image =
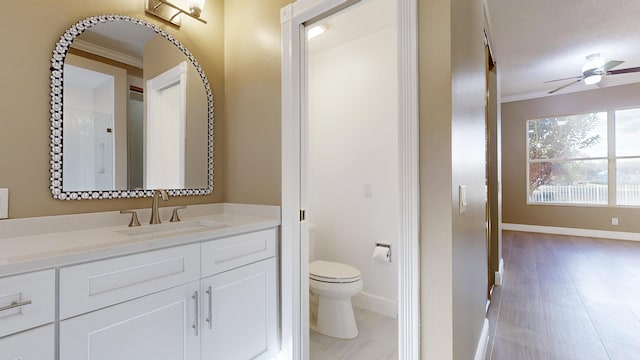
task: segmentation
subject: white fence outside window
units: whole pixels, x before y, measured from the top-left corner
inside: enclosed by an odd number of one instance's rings
[[[568,185],[543,185],[534,190],[530,196],[529,202],[534,203],[554,203],[577,204],[601,204],[606,205],[608,202],[608,189],[606,185],[588,184],[572,184]],[[640,205],[640,184],[618,184],[616,192],[616,201],[618,205]]]

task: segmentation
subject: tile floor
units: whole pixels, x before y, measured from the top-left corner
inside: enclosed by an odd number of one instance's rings
[[[310,330],[310,360],[398,360],[397,339],[397,319],[390,318],[379,314],[358,308],[354,308],[356,320],[360,334],[357,338],[350,340],[344,340],[328,337],[315,332]]]

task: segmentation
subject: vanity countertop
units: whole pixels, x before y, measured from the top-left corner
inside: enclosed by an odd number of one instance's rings
[[[126,225],[131,215],[110,212],[89,214],[54,216],[0,221],[0,276],[32,271],[156,249],[208,240],[270,228],[280,225],[280,209],[276,206],[229,204],[211,204],[207,205],[191,205],[180,211],[181,223],[169,223],[171,208],[161,208],[162,224],[152,225],[145,223],[138,227],[130,227]],[[137,211],[142,224],[149,212],[147,208]]]

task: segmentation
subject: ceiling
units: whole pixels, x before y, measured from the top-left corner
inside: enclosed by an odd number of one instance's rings
[[[501,93],[503,101],[511,101],[544,96],[548,96],[547,92],[570,81],[562,81],[544,84],[544,81],[581,75],[581,69],[587,55],[598,52],[607,60],[620,60],[625,62],[614,69],[620,69],[640,66],[640,0],[486,0],[488,6],[487,13],[492,50],[501,78]],[[607,76],[599,85],[606,87],[636,82],[640,82],[640,73]],[[588,85],[580,83],[559,91],[555,94],[597,89],[598,85]]]
[[[77,39],[79,43],[85,42],[107,49],[111,52],[122,54],[137,59],[142,63],[145,44],[157,35],[151,28],[127,21],[107,21],[109,22],[99,23],[83,32]]]
[[[362,0],[343,10],[323,19],[317,23],[306,25],[310,28],[317,24],[324,25],[327,29],[323,34],[311,40],[313,46],[310,47],[310,52],[315,53],[322,52],[339,46],[372,33],[394,26],[396,23],[396,10],[394,1],[384,0]]]

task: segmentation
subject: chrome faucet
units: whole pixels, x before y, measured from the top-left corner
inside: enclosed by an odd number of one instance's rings
[[[161,196],[162,200],[165,201],[169,200],[169,197],[167,191],[163,189],[158,189],[154,191],[151,215],[150,224],[160,224],[161,222],[158,211],[158,204],[159,196]]]

